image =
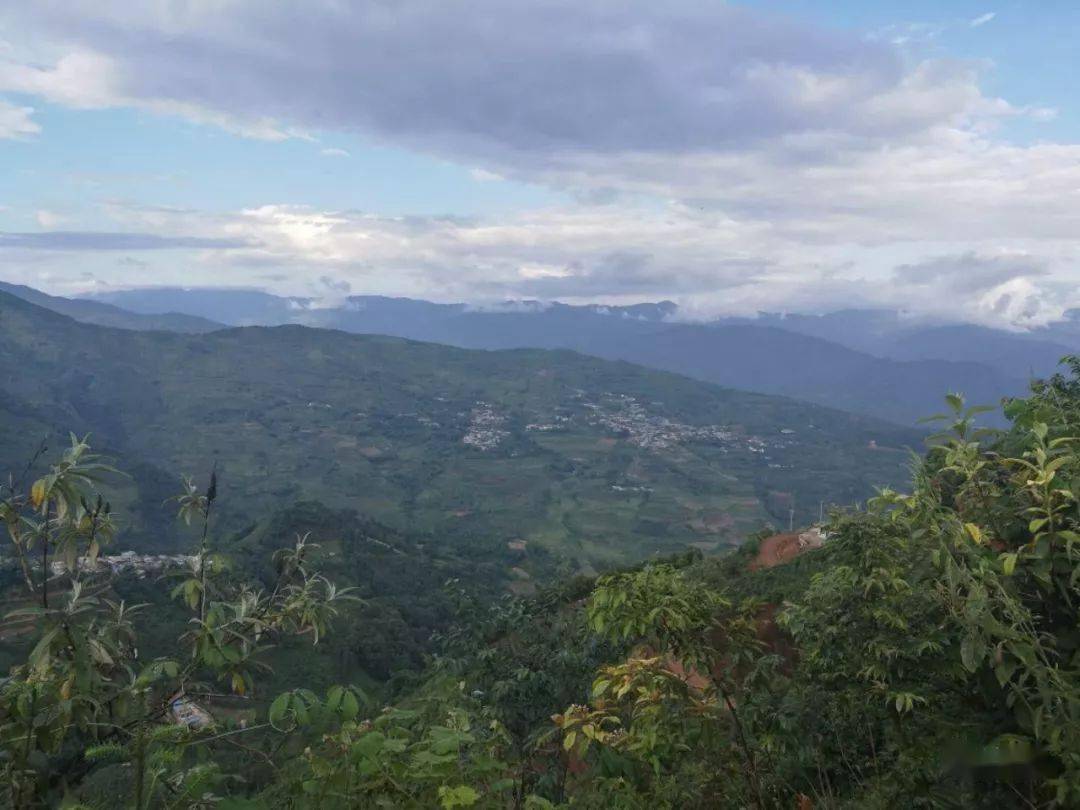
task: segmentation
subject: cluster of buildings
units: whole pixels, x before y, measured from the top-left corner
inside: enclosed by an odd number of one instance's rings
[[[538,433],[562,432],[570,428],[575,419],[583,416],[586,422],[622,436],[629,442],[645,449],[659,450],[688,442],[707,442],[728,449],[763,455],[771,448],[796,444],[795,429],[782,428],[778,435],[769,439],[745,434],[728,426],[718,425],[691,425],[650,413],[645,404],[626,394],[604,393],[599,403],[587,401],[584,392],[575,389],[576,408],[562,409],[564,413],[555,415],[549,420],[530,423],[525,426],[526,431]],[[496,411],[490,403],[478,401],[469,413],[469,426],[462,440],[464,444],[483,450],[493,449],[510,434],[506,427],[507,417]]]
[[[131,550],[115,555],[98,556],[93,562],[87,558],[81,557],[78,562],[78,567],[81,572],[90,572],[111,573],[115,575],[132,574],[141,579],[149,574],[157,574],[169,569],[187,566],[193,563],[195,558],[187,555],[140,555]],[[53,560],[50,565],[52,576],[58,576],[68,573],[68,568],[64,560]]]
[[[592,422],[603,426],[611,431],[625,435],[628,441],[645,449],[663,449],[688,441],[708,441],[726,444],[734,443],[739,436],[728,428],[717,425],[696,426],[673,421],[665,417],[650,415],[646,408],[633,397],[628,395],[614,395],[608,394],[607,408],[593,403],[584,403],[585,407],[592,411]],[[747,442],[761,441],[751,437]]]
[[[178,725],[184,726],[193,731],[202,731],[212,727],[214,723],[213,717],[201,706],[182,694],[178,694],[169,700],[169,712],[172,722]]]
[[[490,403],[478,401],[470,414],[470,422],[467,431],[462,439],[463,443],[481,450],[489,450],[494,448],[510,434],[505,428],[506,417],[496,411]]]
[[[533,432],[559,432],[565,430],[571,420],[569,416],[561,415],[556,415],[551,422],[543,423],[531,423],[526,425],[526,430]]]

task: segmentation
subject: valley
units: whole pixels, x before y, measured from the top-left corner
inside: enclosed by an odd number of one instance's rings
[[[175,552],[183,546],[160,504],[184,474],[204,475],[216,463],[232,530],[296,501],[319,500],[331,508],[348,508],[402,531],[425,534],[444,547],[505,555],[507,541],[528,541],[525,571],[548,562],[531,558],[543,552],[586,569],[627,562],[696,546],[718,551],[766,524],[806,523],[825,506],[851,503],[903,478],[909,448],[922,441],[919,432],[782,398],[737,392],[630,365],[597,360],[573,353],[522,350],[486,352],[297,327],[231,329],[198,335],[127,331],[86,326],[6,295],[0,299],[0,368],[8,401],[0,441],[9,469],[29,457],[42,432],[90,433],[102,450],[119,461],[138,483],[118,482],[119,504],[130,505],[135,516],[121,539],[134,550]]]

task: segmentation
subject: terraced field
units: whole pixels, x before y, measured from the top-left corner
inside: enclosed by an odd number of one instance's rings
[[[470,559],[503,560],[513,582],[507,542],[524,539],[528,550],[511,564],[533,576],[557,564],[582,570],[695,547],[714,552],[735,543],[764,524],[786,525],[793,506],[797,523],[816,517],[821,503],[852,503],[870,494],[872,485],[903,481],[907,446],[920,442],[917,432],[782,398],[731,391],[674,375],[564,352],[530,351],[487,352],[297,327],[233,329],[201,335],[122,331],[83,324],[0,294],[0,360],[5,418],[0,425],[0,467],[19,469],[43,432],[86,431],[134,477],[113,482],[116,502],[130,518],[119,544],[142,551],[182,549],[189,540],[176,532],[163,501],[178,489],[181,472],[204,476],[216,462],[221,482],[222,530],[236,532],[298,501],[317,501],[333,509],[348,509]]]

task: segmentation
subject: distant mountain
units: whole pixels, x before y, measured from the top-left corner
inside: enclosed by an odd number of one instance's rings
[[[128,311],[108,303],[87,299],[72,299],[48,295],[28,286],[12,284],[0,281],[0,290],[37,305],[85,323],[134,330],[161,330],[186,333],[200,333],[222,328],[221,324],[193,314],[180,314],[166,309],[159,313],[145,314]]]
[[[915,360],[940,357],[945,354],[954,359],[981,363],[1003,371],[1013,376],[1025,378],[1047,376],[1056,370],[1061,358],[1077,350],[1066,344],[974,325],[955,325],[920,329],[897,335],[886,356]]]
[[[669,301],[621,306],[593,305],[574,307],[537,301],[514,301],[492,307],[474,307],[464,304],[440,304],[414,299],[378,296],[353,296],[336,305],[326,306],[315,299],[302,297],[282,297],[256,290],[209,288],[143,288],[99,293],[86,300],[106,302],[136,313],[156,314],[171,310],[205,318],[233,326],[298,324],[342,329],[346,331],[399,324],[402,317],[408,319],[410,331],[421,328],[418,322],[428,320],[436,322],[467,314],[486,313],[519,314],[542,314],[552,310],[599,316],[609,315],[643,321],[662,321],[677,313],[677,305]]]
[[[896,312],[854,310],[826,316],[762,316],[756,319],[729,319],[709,324],[678,323],[676,306],[670,302],[629,306],[574,306],[525,301],[484,308],[373,296],[356,296],[335,307],[320,307],[310,299],[277,297],[256,291],[171,290],[127,290],[103,296],[110,302],[146,313],[166,306],[236,324],[301,324],[365,334],[385,334],[470,348],[562,348],[676,372],[729,387],[790,396],[908,424],[938,411],[945,392],[959,390],[973,402],[996,404],[1002,397],[1024,394],[1030,372],[1046,374],[1066,348],[1051,343],[975,327],[916,326]]]
[[[131,312],[149,315],[171,311],[208,319],[215,322],[232,326],[267,325],[280,325],[296,322],[294,318],[302,307],[308,306],[307,300],[285,298],[254,290],[214,288],[145,288],[101,293],[85,299],[112,304]]]
[[[1080,349],[1080,322],[1071,328],[1068,321],[1024,333],[1001,330],[971,324],[943,324],[905,316],[890,310],[845,310],[821,315],[763,313],[753,319],[727,319],[718,323],[732,323],[766,325],[834,342],[859,351],[881,357],[902,360],[951,360],[984,364],[1012,377],[1024,379],[1054,373],[1061,358]]]
[[[1031,331],[1031,335],[1039,339],[1063,343],[1073,346],[1080,346],[1080,309],[1071,309],[1065,312],[1063,319]]]
[[[922,321],[915,323],[894,310],[880,309],[848,309],[821,314],[785,313],[762,312],[753,317],[732,317],[716,320],[715,325],[747,325],[768,326],[829,341],[863,353],[886,358],[896,337],[909,329],[941,325],[936,323],[928,324]],[[946,359],[941,356],[933,359]]]
[[[347,509],[480,560],[503,560],[526,571],[556,557],[588,567],[698,546],[709,550],[736,542],[768,520],[777,526],[814,520],[822,503],[853,503],[869,495],[873,484],[898,484],[905,476],[908,446],[919,446],[923,433],[791,399],[732,391],[676,375],[572,353],[535,350],[471,351],[435,344],[288,326],[226,329],[203,334],[119,330],[83,324],[0,292],[0,472],[21,470],[42,433],[85,432],[133,478],[115,481],[117,510],[133,517],[124,542],[144,548],[170,548],[171,511],[161,505],[178,487],[180,473],[204,474],[217,462],[224,529],[239,530],[298,501],[317,499],[332,509]]]

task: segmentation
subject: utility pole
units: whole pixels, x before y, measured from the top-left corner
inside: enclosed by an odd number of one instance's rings
[[[789,533],[793,532],[794,526],[795,504],[795,497],[793,493],[792,496],[791,503],[789,511]]]

